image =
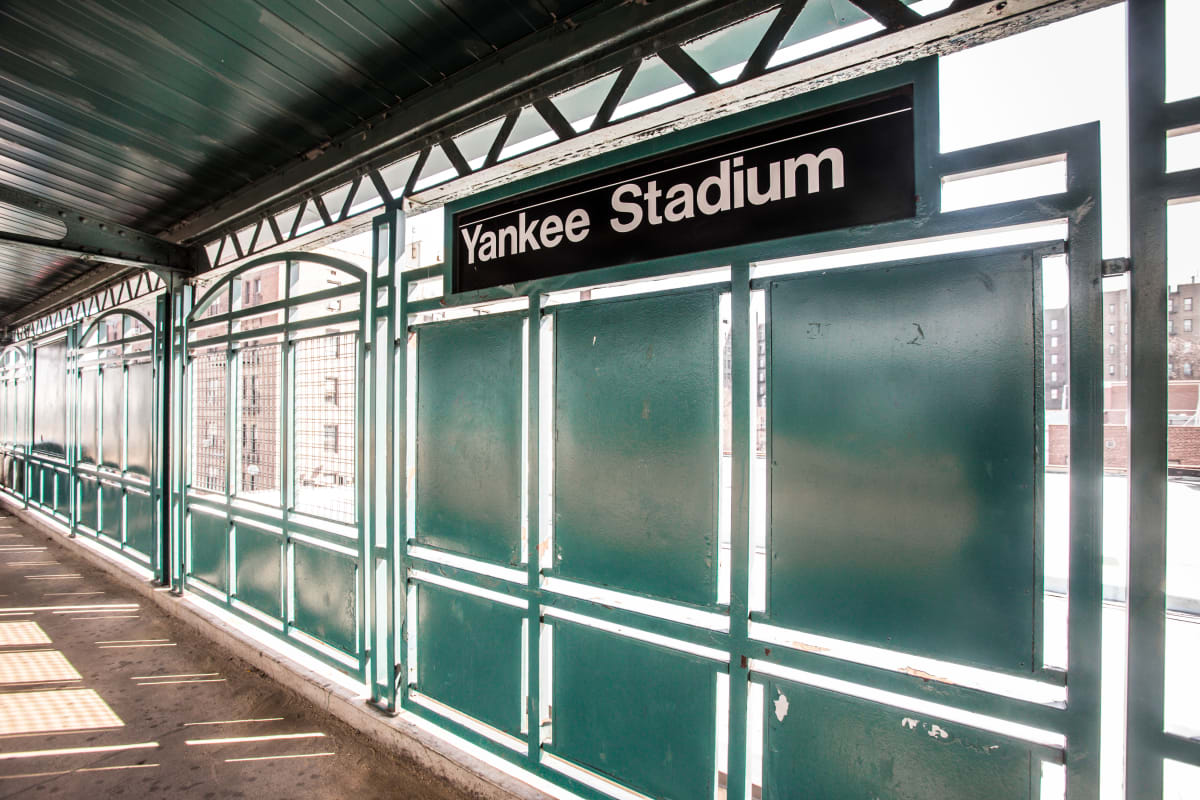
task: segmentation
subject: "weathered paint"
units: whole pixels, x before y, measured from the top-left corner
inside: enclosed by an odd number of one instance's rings
[[[1033,414],[1040,337],[1035,338],[1033,261],[1019,251],[999,255],[947,258],[900,266],[807,275],[775,282],[770,286],[769,399],[771,464],[769,617],[774,623],[842,639],[1013,671],[1032,672],[1034,553],[1039,525],[1035,470],[1040,442]]]
[[[764,800],[805,797],[827,800],[859,800],[863,798],[892,798],[896,800],[926,800],[930,798],[971,798],[981,800],[1017,800],[1036,797],[1041,775],[1040,765],[1028,747],[1007,738],[961,725],[907,717],[901,711],[817,688],[770,681],[766,687],[771,695],[790,697],[791,714],[765,714]]]

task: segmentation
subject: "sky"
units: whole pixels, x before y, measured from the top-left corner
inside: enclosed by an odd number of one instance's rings
[[[1125,4],[1119,4],[945,57],[941,60],[942,151],[954,150],[1097,120],[1101,121],[1103,257],[1129,256]],[[1167,0],[1167,101],[1200,96],[1200,58],[1193,35],[1200,27],[1200,3],[1196,0]],[[1174,204],[1168,212],[1170,282],[1183,282],[1200,273],[1200,202]],[[1169,146],[1170,167],[1200,166],[1200,133],[1172,139]]]

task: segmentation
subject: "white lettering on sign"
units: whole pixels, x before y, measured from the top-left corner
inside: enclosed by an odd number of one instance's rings
[[[656,181],[623,183],[613,190],[610,203],[614,215],[608,220],[612,231],[623,234],[635,231],[645,224],[655,226],[692,219],[699,215],[710,216],[750,206],[758,206],[793,198],[801,191],[811,194],[822,192],[822,165],[828,164],[829,189],[845,188],[844,158],[841,149],[830,147],[815,155],[808,153],[744,169],[742,156],[719,160],[715,174],[705,177],[695,186],[687,182],[677,183],[664,190]],[[572,243],[584,242],[590,232],[591,221],[586,210],[576,208],[563,217],[553,213],[539,219],[519,211],[516,223],[485,231],[482,223],[461,229],[468,265],[559,246],[565,240]]]
[[[468,257],[468,263],[483,262],[545,248],[550,249],[559,245],[564,237],[571,242],[580,242],[588,235],[590,222],[587,212],[581,209],[576,209],[568,214],[565,221],[557,215],[552,214],[540,219],[529,219],[524,211],[519,214],[516,224],[504,226],[494,231],[486,231],[480,224],[461,230]]]

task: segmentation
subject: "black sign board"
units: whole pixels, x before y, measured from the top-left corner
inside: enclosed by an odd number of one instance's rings
[[[688,147],[454,214],[454,292],[465,291],[783,237],[907,218],[916,214],[912,89],[905,88]]]

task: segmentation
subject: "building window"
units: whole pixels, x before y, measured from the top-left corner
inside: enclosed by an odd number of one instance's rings
[[[1183,311],[1192,311],[1193,307],[1193,298],[1189,297],[1183,299]]]
[[[1051,381],[1056,383],[1058,380],[1058,372],[1056,371],[1052,371],[1051,374]]]
[[[1186,318],[1183,323],[1183,330],[1186,332],[1192,332],[1193,328],[1192,318]]]
[[[1108,333],[1111,335],[1115,335],[1116,331],[1116,327],[1115,324],[1110,324],[1108,327]]]
[[[1110,315],[1115,313],[1115,304],[1111,303],[1110,303],[1108,307],[1108,311]]]
[[[338,452],[338,425],[334,424],[326,424],[324,427],[324,437],[323,448],[325,452],[334,453]]]
[[[1059,341],[1059,336],[1051,336],[1050,343],[1051,348],[1058,347]]]
[[[1115,344],[1109,344],[1108,347],[1108,352],[1110,355],[1114,355],[1116,351],[1116,349]]]
[[[1184,377],[1192,377],[1193,369],[1192,362],[1185,362],[1182,369]]]
[[[1123,333],[1128,336],[1129,331],[1129,327],[1128,323],[1124,323],[1123,326]]]
[[[1123,376],[1127,378],[1129,375],[1129,367],[1127,364],[1123,366]]]
[[[1172,314],[1175,310],[1174,298],[1169,298],[1168,303],[1168,312]]]
[[[1056,318],[1050,320],[1050,326],[1051,330],[1058,330],[1059,324],[1059,320]]]
[[[1051,389],[1051,399],[1056,401],[1059,397],[1059,390],[1055,388],[1056,389]]]
[[[1115,365],[1110,364],[1108,367],[1108,373],[1110,376],[1115,375]]]
[[[326,376],[324,379],[324,402],[328,405],[338,406],[338,378],[335,376]]]
[[[1058,355],[1056,354],[1051,354],[1051,364],[1056,365],[1058,364]]]
[[[1174,326],[1174,320],[1168,320],[1168,334],[1171,335],[1175,333]]]

